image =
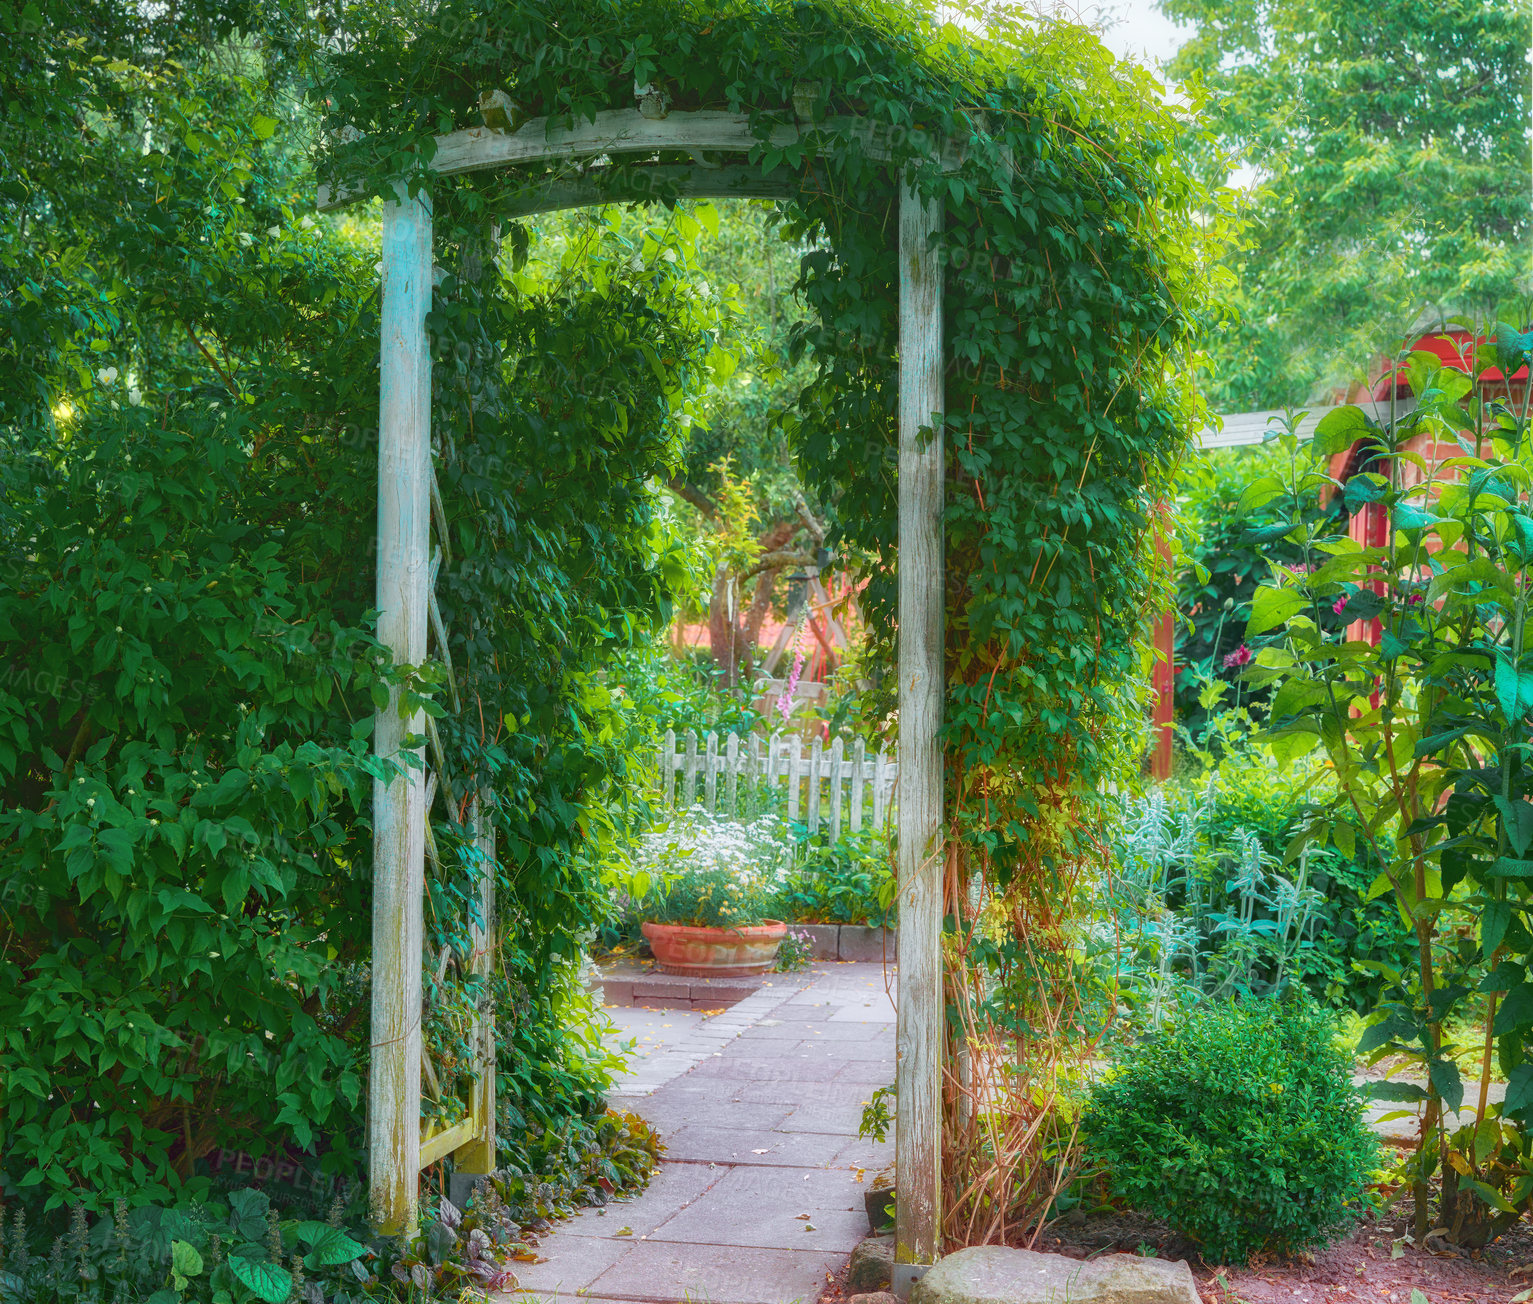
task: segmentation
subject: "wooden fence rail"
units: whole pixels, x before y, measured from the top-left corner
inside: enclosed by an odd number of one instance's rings
[[[757,806],[750,789],[758,784],[768,789],[786,786],[786,814],[790,822],[804,822],[812,834],[828,823],[833,841],[841,836],[844,826],[858,832],[869,815],[874,828],[883,825],[892,803],[898,764],[885,753],[868,754],[864,740],[854,740],[849,747],[839,736],[827,748],[818,738],[806,746],[799,737],[726,735],[686,733],[679,742],[675,730],[668,730],[659,755],[659,782],[664,800],[671,805],[701,805],[708,811],[740,816]]]

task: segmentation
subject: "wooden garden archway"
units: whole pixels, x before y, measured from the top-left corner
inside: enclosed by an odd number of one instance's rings
[[[898,583],[899,758],[897,832],[899,889],[896,1162],[898,1189],[896,1290],[905,1290],[936,1257],[940,1222],[940,1141],[944,1019],[941,980],[943,845],[943,764],[940,738],[943,689],[943,478],[942,205],[902,179],[899,212]],[[613,202],[661,198],[787,198],[801,186],[801,167],[760,168],[708,159],[800,145],[812,159],[825,141],[855,139],[868,156],[903,170],[902,157],[937,155],[943,172],[956,171],[962,152],[950,142],[903,140],[889,127],[850,117],[815,123],[808,111],[761,134],[744,115],[713,111],[669,112],[647,88],[636,88],[637,108],[597,113],[590,123],[535,118],[513,132],[487,125],[437,138],[426,168],[437,177],[541,162],[585,165],[570,175],[533,182],[495,210],[498,218]],[[481,1029],[481,1077],[467,1121],[423,1136],[419,1118],[422,1063],[421,996],[424,860],[432,852],[428,810],[437,787],[453,792],[439,746],[433,745],[434,771],[421,748],[413,766],[374,788],[374,887],[369,1128],[370,1192],[374,1219],[388,1232],[414,1230],[420,1168],[450,1153],[463,1174],[485,1174],[494,1169],[494,1049],[489,1028]],[[435,486],[430,437],[431,362],[425,324],[433,285],[430,188],[399,186],[383,209],[377,565],[378,636],[399,662],[420,665],[434,636],[445,657],[446,641],[433,595],[435,576],[448,546],[443,507]],[[400,759],[407,736],[436,738],[425,713],[402,716],[397,688],[376,719],[374,749],[379,758]],[[364,187],[322,187],[318,207],[334,211],[365,196]],[[487,893],[475,960],[486,962],[493,902]],[[480,100],[488,123],[505,110],[494,95]],[[691,165],[658,160],[679,153],[692,156]],[[493,843],[482,833],[479,846],[493,858]],[[434,520],[441,550],[430,544]]]

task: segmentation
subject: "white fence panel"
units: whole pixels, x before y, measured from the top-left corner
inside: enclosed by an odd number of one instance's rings
[[[892,808],[897,772],[897,761],[884,752],[869,756],[864,740],[856,739],[849,750],[838,736],[827,751],[817,738],[807,748],[798,736],[750,737],[686,734],[679,739],[674,730],[667,730],[659,755],[659,790],[668,804],[701,805],[708,811],[739,816],[753,786],[786,787],[787,819],[804,822],[814,834],[827,822],[833,840],[840,837],[845,826],[858,832],[870,814],[873,826],[882,826]]]

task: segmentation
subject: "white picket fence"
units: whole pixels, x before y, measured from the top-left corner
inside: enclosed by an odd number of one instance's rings
[[[662,795],[668,804],[688,806],[701,803],[707,811],[741,815],[742,786],[748,795],[752,783],[787,787],[787,818],[794,822],[802,820],[813,834],[828,822],[833,840],[840,838],[844,825],[857,832],[870,815],[873,827],[882,826],[893,802],[897,762],[883,752],[870,755],[863,740],[855,740],[849,748],[839,736],[827,748],[818,738],[806,746],[801,738],[726,735],[723,741],[711,730],[702,738],[690,731],[683,737],[679,751],[677,732],[668,729],[659,756],[659,776]]]

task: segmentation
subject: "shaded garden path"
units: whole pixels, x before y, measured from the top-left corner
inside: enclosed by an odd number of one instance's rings
[[[862,1196],[877,1169],[893,1161],[893,1142],[877,1145],[857,1138],[863,1102],[894,1077],[894,1010],[881,964],[841,963],[817,966],[805,975],[776,975],[760,993],[712,1018],[685,1011],[609,1010],[621,1028],[639,1039],[641,1056],[610,1099],[614,1108],[635,1110],[655,1125],[668,1145],[657,1175],[639,1198],[580,1213],[542,1239],[539,1264],[517,1265],[520,1289],[498,1300],[666,1302],[685,1300],[721,1304],[811,1304],[868,1229]]]

